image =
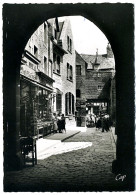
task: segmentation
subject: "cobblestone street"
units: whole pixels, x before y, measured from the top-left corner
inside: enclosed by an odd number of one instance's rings
[[[94,129],[96,128],[90,128],[85,132],[81,132],[66,140],[61,144],[65,143],[64,146],[71,143],[73,146],[78,142],[85,142],[92,143],[92,145],[79,149],[74,150],[50,156],[44,159],[38,160],[38,164],[33,167],[28,167],[22,170],[14,172],[9,172],[5,173],[4,184],[5,184],[4,189],[6,191],[19,191],[38,192],[38,191],[45,192],[43,191],[52,192],[63,192],[96,191],[124,191],[126,183],[126,178],[122,183],[122,180],[116,180],[116,175],[113,174],[111,170],[112,162],[115,158],[115,145],[113,137],[111,132],[107,132],[103,133]]]

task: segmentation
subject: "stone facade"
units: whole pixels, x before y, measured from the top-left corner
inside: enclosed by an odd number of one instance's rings
[[[85,126],[86,107],[86,74],[87,64],[81,56],[76,52],[76,102],[77,118],[76,116],[77,122],[77,126]]]
[[[115,64],[112,50],[109,44],[108,43],[107,50],[107,54],[102,55],[98,55],[98,50],[96,54],[97,55],[89,55],[83,54],[79,55],[77,52],[76,62],[76,66],[78,70],[80,64],[81,66],[81,70],[85,69],[85,70],[81,76],[80,75],[75,78],[77,78],[76,85],[76,89],[80,91],[81,97],[81,99],[85,100],[86,107],[85,109],[87,114],[94,114],[96,115],[104,113],[108,113],[112,115],[113,109],[114,111],[114,105],[112,109],[111,107],[112,103],[112,95],[110,95],[111,87],[113,78],[115,74]],[[115,90],[115,83],[113,86],[113,90]],[[79,102],[79,98],[77,98],[77,105]],[[83,60],[80,60],[80,55]],[[85,63],[82,62],[87,62],[85,66]]]
[[[75,126],[75,115],[76,89],[76,85],[75,66],[75,51],[74,46],[73,39],[70,22],[68,18],[64,18],[66,19],[62,22],[59,22],[59,31],[57,34],[57,38],[56,40],[58,44],[61,47],[57,52],[56,45],[53,49],[53,53],[55,53],[59,58],[60,56],[60,68],[59,72],[57,72],[58,70],[53,71],[53,78],[55,81],[53,85],[54,89],[54,92],[57,94],[56,96],[54,104],[54,111],[63,113],[66,117],[66,124],[69,126]],[[61,105],[60,110],[57,110],[57,106],[60,104]],[[61,100],[57,99],[57,95],[59,96],[58,94],[60,94],[60,95]],[[59,50],[62,48],[64,51]],[[57,63],[55,59],[56,66],[58,62]]]
[[[30,38],[25,48],[24,53],[22,59],[20,73],[20,84],[21,88],[20,97],[21,97],[20,101],[21,115],[20,120],[21,124],[20,133],[21,136],[38,136],[44,130],[40,127],[44,121],[44,126],[47,127],[49,122],[52,120],[52,114],[53,110],[52,105],[52,100],[53,84],[54,80],[52,78],[52,61],[53,55],[50,54],[50,49],[51,41],[48,36],[48,30],[49,32],[47,21],[41,25],[39,27]]]
[[[58,18],[54,18],[42,23],[30,38],[25,48],[21,66],[20,74],[21,94],[21,129],[20,134],[24,136],[32,136],[39,134],[38,130],[38,126],[44,125],[43,121],[46,123],[52,121],[52,114],[53,112],[65,114],[66,118],[66,124],[69,126],[75,126],[75,118],[76,88],[75,65],[75,52],[70,22],[67,17],[63,22],[59,22]],[[29,125],[29,121],[31,121],[31,125]]]

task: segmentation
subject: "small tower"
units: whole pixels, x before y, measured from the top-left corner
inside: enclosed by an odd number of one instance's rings
[[[108,43],[107,48],[107,58],[113,58],[113,53],[112,49],[110,45],[110,43]]]

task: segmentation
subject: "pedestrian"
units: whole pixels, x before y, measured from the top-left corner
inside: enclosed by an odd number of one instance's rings
[[[86,126],[89,127],[90,127],[90,117],[87,113],[86,118]]]
[[[96,126],[96,130],[99,130],[100,129],[102,125],[101,124],[101,118],[99,116],[97,119]]]
[[[107,115],[104,115],[102,122],[102,132],[107,131],[108,133],[109,129],[109,126],[108,119]]]
[[[58,128],[57,123],[57,118],[56,113],[53,113],[53,118],[52,116],[53,124],[53,132],[56,133],[57,133]]]
[[[66,134],[66,130],[65,126],[66,122],[65,119],[64,114],[62,114],[61,119],[61,129],[62,133],[64,129],[65,132]]]
[[[58,113],[57,120],[57,124],[59,133],[61,133],[61,115],[62,114]]]

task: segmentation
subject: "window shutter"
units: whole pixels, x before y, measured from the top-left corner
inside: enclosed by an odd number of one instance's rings
[[[72,114],[74,114],[74,95],[72,93]]]

